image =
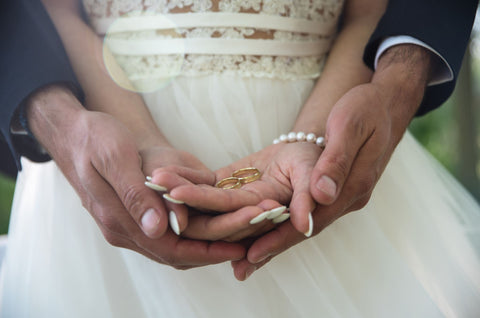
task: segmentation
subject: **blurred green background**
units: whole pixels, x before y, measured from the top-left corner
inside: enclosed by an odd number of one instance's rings
[[[0,174],[0,234],[5,234],[8,229],[8,224],[10,211],[14,188],[15,184],[13,179],[9,178],[3,174]]]
[[[423,145],[452,173],[459,179],[480,203],[480,162],[479,158],[480,140],[480,86],[480,43],[478,27],[476,23],[469,48],[466,55],[454,94],[442,107],[422,117],[414,119],[409,129]],[[0,235],[7,232],[14,187],[14,180],[0,173]]]

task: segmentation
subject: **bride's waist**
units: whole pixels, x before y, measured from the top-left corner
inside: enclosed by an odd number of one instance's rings
[[[209,13],[196,13],[131,16],[114,19],[109,18],[93,19],[91,24],[98,33],[105,36],[105,45],[113,55],[130,80],[139,81],[180,75],[193,76],[217,73],[230,73],[241,76],[292,79],[317,78],[331,44],[335,27],[335,23],[257,14],[233,13]]]
[[[261,55],[229,55],[207,54],[173,54],[171,55],[152,55],[146,56],[116,55],[115,60],[123,70],[130,81],[134,82],[139,81],[159,80],[181,76],[194,77],[215,74],[226,74],[244,77],[267,78],[272,78],[285,80],[312,79],[316,78],[320,75],[324,62],[325,56],[296,57]]]

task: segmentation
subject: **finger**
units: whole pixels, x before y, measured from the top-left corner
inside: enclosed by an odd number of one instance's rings
[[[189,226],[183,234],[186,237],[194,239],[209,240],[221,240],[239,233],[243,233],[246,237],[248,233],[252,233],[262,225],[261,223],[269,223],[273,225],[271,221],[267,219],[269,213],[274,213],[282,205],[272,200],[264,200],[257,206],[248,206],[231,213],[223,214],[217,216],[201,215],[192,217],[189,221]],[[252,224],[252,220],[258,219],[259,216],[263,217],[263,220]]]
[[[124,151],[121,156],[112,156],[116,159],[107,158],[95,158],[92,162],[93,166],[104,179],[110,184],[133,219],[147,236],[153,238],[158,238],[166,231],[168,223],[168,217],[163,202],[156,192],[144,186],[145,178],[141,169],[140,160],[136,152],[132,151]]]
[[[82,178],[80,179],[81,189],[79,192],[83,192],[82,201],[84,205],[90,213],[102,231],[107,242],[114,246],[119,246],[131,249],[137,251],[133,242],[133,236],[140,236],[135,233],[142,233],[137,224],[126,209],[114,190],[98,173],[90,166],[86,169],[80,169]]]
[[[337,206],[336,212],[340,213],[340,215],[359,209],[366,205],[370,196],[388,161],[393,150],[388,143],[388,138],[386,133],[379,133],[375,132],[361,148],[352,166],[350,174],[343,187],[342,192],[333,206]]]
[[[223,241],[230,242],[238,242],[242,241],[246,239],[250,239],[258,237],[272,230],[275,226],[275,224],[271,222],[263,222],[263,223],[253,226],[250,227],[236,233],[223,239]]]
[[[176,235],[180,235],[188,226],[188,207],[183,204],[179,204],[171,202],[167,200],[164,200],[165,205],[167,210],[169,214],[169,222],[170,228]]]
[[[288,214],[286,206],[279,206],[279,203],[271,200],[265,200],[258,205],[264,210],[249,221],[250,225],[239,231],[223,239],[224,241],[233,242],[237,242],[242,241],[242,243],[247,243],[247,240],[251,240],[272,230],[272,229],[278,225],[276,224],[284,222],[275,222],[280,215]]]
[[[183,185],[175,188],[170,191],[170,195],[174,198],[182,201],[192,207],[204,210],[208,210],[214,212],[228,212],[240,209],[245,206],[253,206],[258,204],[263,198],[268,197],[269,192],[245,190],[248,189],[252,189],[252,187],[248,187],[237,189],[222,189],[206,185]],[[262,181],[255,181],[257,186],[261,188],[268,188],[268,185],[258,183]]]
[[[206,184],[213,185],[215,182],[215,175],[212,171],[201,169],[203,170],[194,169],[186,167],[178,166],[169,166],[156,169],[152,172],[152,178],[151,182],[166,188],[168,190],[169,190],[182,185],[201,184]]]
[[[237,260],[245,257],[246,253],[245,247],[238,243],[214,242],[203,241],[187,239],[177,236],[173,232],[168,232],[159,239],[150,239],[146,238],[137,240],[136,241],[142,248],[148,251],[152,254],[157,255],[160,262],[178,268],[207,265],[221,263],[226,261]]]
[[[175,249],[178,259],[183,259],[183,261],[179,263],[194,264],[197,266],[201,266],[226,262],[226,261],[237,260],[245,257],[246,252],[244,247],[241,245],[236,243],[218,242],[211,242],[193,241],[184,239],[179,242]]]
[[[132,238],[118,233],[114,233],[96,219],[95,220],[105,238],[109,238],[106,240],[112,245],[116,247],[126,248],[139,253],[149,258],[154,261],[158,262],[163,263],[163,260],[156,255],[142,248],[138,245],[133,242]],[[133,220],[130,221],[134,224]]]
[[[262,267],[270,261],[273,257],[274,256],[271,256],[261,262],[254,264],[250,263],[247,259],[244,259],[236,261],[232,261],[231,263],[234,273],[235,278],[240,281],[244,281],[248,279],[254,272]]]
[[[247,253],[247,258],[250,263],[255,264],[260,263],[269,257],[279,254],[286,250],[290,247],[306,239],[305,235],[297,231],[290,222],[281,225],[270,232],[259,238],[252,244]]]
[[[312,174],[313,167],[307,165],[301,166],[294,170],[292,177],[292,185],[294,189],[290,206],[291,221],[294,227],[301,233],[308,237],[311,236],[313,228],[311,213],[315,210],[316,204],[310,192],[310,177]]]
[[[359,150],[369,136],[372,132],[365,122],[364,118],[357,118],[356,112],[347,112],[348,108],[340,107],[343,105],[335,105],[339,108],[333,110],[327,122],[326,139],[326,146],[315,166],[312,176],[310,186],[310,190],[315,201],[321,204],[330,204],[334,202],[340,192],[345,181],[349,174],[353,162]]]

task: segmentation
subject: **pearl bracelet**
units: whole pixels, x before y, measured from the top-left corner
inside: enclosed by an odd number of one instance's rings
[[[283,143],[302,142],[304,141],[316,144],[317,145],[322,148],[324,148],[326,144],[325,143],[325,138],[323,137],[316,137],[315,133],[310,133],[306,134],[303,132],[290,132],[287,134],[283,134],[278,137],[280,138],[274,139],[273,144]]]

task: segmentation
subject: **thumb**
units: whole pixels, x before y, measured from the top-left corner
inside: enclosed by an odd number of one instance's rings
[[[293,176],[292,184],[293,188],[293,193],[289,208],[290,208],[291,221],[296,230],[304,234],[305,236],[310,237],[313,230],[313,221],[311,215],[316,206],[309,189],[310,179],[313,167],[296,170]]]
[[[360,149],[367,138],[361,123],[354,123],[346,117],[341,116],[338,112],[339,115],[330,117],[327,124],[326,145],[315,166],[311,176],[310,185],[310,191],[315,201],[320,204],[328,205],[334,202],[340,193],[345,182],[349,175],[353,163]]]
[[[109,183],[116,193],[125,208],[146,235],[151,238],[157,238],[163,235],[167,228],[168,222],[168,218],[162,198],[153,190],[145,187],[145,177],[141,169],[141,163],[137,152],[132,149],[123,149],[121,156],[115,156],[116,160],[94,160],[92,163],[102,177]],[[105,162],[109,162],[108,166]]]

